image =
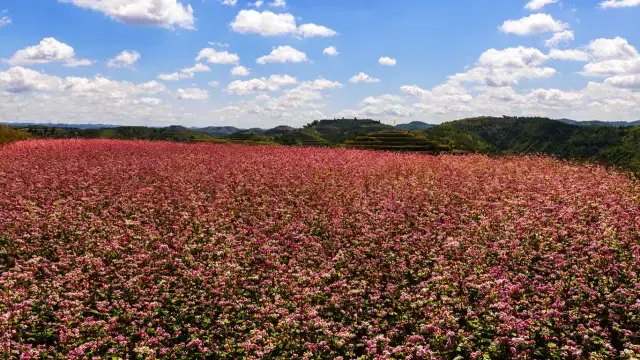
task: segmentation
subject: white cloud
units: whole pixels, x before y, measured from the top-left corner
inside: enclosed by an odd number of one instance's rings
[[[10,25],[12,22],[11,16],[5,15],[0,14],[0,28],[5,27],[3,26]]]
[[[178,27],[191,30],[195,29],[194,25],[195,21],[193,14],[193,8],[189,5],[184,5],[176,0],[71,0],[59,0],[60,2],[71,3],[79,7],[101,12],[113,19],[127,24],[148,25],[169,28]]]
[[[211,68],[208,66],[200,63],[196,63],[193,67],[183,69],[180,71],[184,73],[193,74],[199,72],[211,72]]]
[[[627,40],[617,36],[616,38],[610,39],[601,38],[591,41],[588,48],[594,56],[600,59],[631,59],[639,56],[637,49],[633,46],[629,44]]]
[[[298,34],[304,38],[319,37],[331,37],[337,35],[337,32],[327,27],[314,24],[304,24],[299,26],[298,30]]]
[[[517,20],[506,20],[500,28],[500,30],[506,33],[512,33],[518,35],[530,35],[551,32],[560,32],[565,30],[568,28],[568,24],[554,20],[551,15],[541,13],[537,13]]]
[[[183,89],[181,88],[176,91],[175,98],[182,100],[205,100],[209,98],[209,94],[208,91],[197,88],[191,88]]]
[[[224,5],[231,6],[235,6],[237,4],[237,0],[222,0],[222,4]]]
[[[211,70],[209,66],[199,63],[198,63],[192,67],[183,69],[178,72],[167,74],[159,74],[158,79],[165,81],[180,81],[178,80],[193,78],[196,72],[210,72]]]
[[[571,30],[564,30],[566,31],[558,32],[554,33],[552,37],[549,39],[545,40],[545,46],[547,47],[551,47],[553,48],[559,46],[560,44],[567,43],[574,40],[575,39],[574,32]]]
[[[151,106],[157,106],[161,104],[163,100],[156,98],[149,97],[146,97],[142,98],[133,100],[134,104],[141,104]]]
[[[59,89],[62,85],[62,81],[58,77],[51,76],[29,69],[17,66],[15,66],[3,72],[0,72],[0,92],[4,92],[19,93],[37,90],[39,91]]]
[[[317,79],[310,83],[312,88],[315,90],[320,90],[331,89],[342,88],[343,86],[340,82],[327,80],[321,77]]]
[[[95,62],[88,59],[71,59],[66,62],[63,66],[68,67],[72,67],[72,68],[84,66],[89,66],[93,64]]]
[[[518,84],[521,79],[533,79],[553,77],[556,73],[556,70],[548,67],[541,67],[549,58],[539,50],[534,48],[526,48],[521,46],[516,48],[508,48],[503,50],[491,49],[484,52],[480,57],[478,61],[477,66],[463,73],[459,73],[449,76],[451,80],[463,82],[478,83],[500,87]]]
[[[350,84],[351,83],[376,83],[380,82],[380,79],[376,78],[374,78],[366,74],[367,73],[360,72],[360,73],[353,76],[349,79]]]
[[[288,46],[281,46],[274,48],[270,54],[261,57],[256,60],[257,64],[276,63],[294,63],[309,62],[306,54],[292,47],[287,45]]]
[[[560,0],[530,0],[525,6],[525,8],[532,11],[536,11],[541,9],[547,5],[556,3]]]
[[[258,0],[256,1],[248,4],[249,6],[259,8],[264,4],[264,1],[262,0]]]
[[[323,50],[323,54],[325,54],[331,56],[335,56],[339,55],[339,52],[338,52],[336,47],[335,46],[332,46],[328,47]]]
[[[159,80],[168,81],[178,81],[183,79],[192,78],[193,74],[182,73],[178,72],[173,72],[175,73],[167,73],[159,74],[158,77]]]
[[[239,33],[250,33],[259,34],[263,36],[270,36],[292,34],[297,31],[297,27],[295,19],[293,15],[287,13],[281,14],[276,14],[270,11],[259,12],[255,10],[241,10],[231,24],[232,30]]]
[[[543,54],[540,50],[533,48],[527,48],[520,46],[515,48],[507,48],[503,50],[491,49],[487,50],[479,57],[479,64],[482,66],[497,68],[522,68],[542,65],[547,60],[547,56]]]
[[[583,75],[590,76],[612,76],[619,75],[640,73],[640,57],[633,59],[614,59],[589,63],[584,66]]]
[[[239,66],[235,66],[231,71],[231,75],[234,76],[249,76],[250,74],[250,70],[244,66],[238,65]]]
[[[294,15],[287,13],[277,14],[270,11],[265,11],[261,12],[252,9],[248,10],[241,10],[231,24],[232,30],[239,33],[250,34],[258,34],[264,36],[297,35],[304,38],[319,37],[329,37],[337,35],[337,32],[324,26],[313,24],[303,24],[298,27]]]
[[[611,39],[597,39],[591,42],[587,49],[595,60],[584,66],[583,75],[590,76],[611,76],[640,74],[640,55],[635,47],[629,44],[627,40],[619,37]]]
[[[238,80],[232,82],[226,87],[225,91],[232,94],[239,95],[246,95],[258,92],[273,91],[279,90],[282,86],[295,85],[297,82],[296,78],[286,75],[272,75],[268,78],[264,77],[260,78],[256,78],[244,81]]]
[[[269,6],[274,7],[286,7],[286,1],[284,0],[273,0],[269,5]]]
[[[11,65],[20,65],[24,66],[29,65],[42,64],[54,62],[62,62],[67,67],[89,66],[94,62],[87,59],[74,59],[75,53],[73,47],[58,41],[54,38],[45,38],[37,45],[28,47],[22,50],[17,51],[7,62]]]
[[[379,63],[380,65],[389,66],[395,66],[397,63],[396,59],[388,57],[382,57],[380,58],[379,59]]]
[[[227,43],[217,42],[210,42],[212,41],[208,42],[210,45],[215,46],[222,48],[228,48],[231,46]]]
[[[640,0],[608,0],[600,3],[600,7],[603,8],[616,8],[631,7],[640,6]]]
[[[361,103],[362,106],[374,106],[383,104],[404,103],[406,102],[405,99],[399,96],[390,94],[387,94],[379,96],[370,96],[364,99]]]
[[[125,50],[115,57],[111,59],[107,62],[107,66],[111,68],[121,68],[130,67],[134,65],[141,57],[140,53],[136,51],[131,51]]]
[[[203,48],[199,53],[195,60],[198,61],[205,60],[210,63],[217,64],[235,64],[239,63],[240,59],[238,55],[233,53],[230,53],[226,51],[218,51],[212,48]]]
[[[577,61],[589,61],[590,57],[589,54],[581,50],[577,50],[573,49],[567,50],[552,49],[549,54],[549,58],[554,59],[560,60]]]
[[[611,77],[605,80],[605,84],[612,86],[621,88],[640,89],[640,74],[636,74],[634,75],[620,75]]]
[[[85,66],[89,60],[84,59],[80,60],[74,59],[75,55],[74,49],[70,46],[59,41],[51,37],[49,38],[45,38],[37,45],[31,46],[17,52],[7,61],[11,65],[27,65],[42,64],[56,62],[67,63],[69,67],[80,66]]]

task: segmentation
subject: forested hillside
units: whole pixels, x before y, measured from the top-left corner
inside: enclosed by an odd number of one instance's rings
[[[436,154],[445,153],[478,153],[494,155],[541,154],[582,161],[593,161],[620,166],[638,172],[640,168],[640,126],[635,126],[631,123],[617,122],[622,126],[603,125],[599,122],[577,123],[567,119],[558,120],[536,117],[479,117],[448,122],[437,126],[419,122],[414,122],[393,127],[374,120],[346,119],[322,120],[314,121],[301,128],[280,126],[270,129],[240,129],[233,127],[188,128],[181,126],[172,126],[164,128],[134,127],[80,128],[28,125],[17,130],[5,128],[3,138],[9,138],[10,132],[15,140],[29,136],[36,138],[93,138],[159,140],[187,142],[214,142],[256,144],[277,144],[291,146],[338,146],[362,149],[394,151],[412,151]]]

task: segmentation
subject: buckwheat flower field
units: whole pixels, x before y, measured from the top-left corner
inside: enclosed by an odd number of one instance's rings
[[[328,149],[106,141],[53,140],[20,142],[0,148],[0,359],[533,359],[632,358],[640,356],[640,186],[631,176],[593,165],[575,165],[543,157],[490,158],[481,156],[435,156]]]

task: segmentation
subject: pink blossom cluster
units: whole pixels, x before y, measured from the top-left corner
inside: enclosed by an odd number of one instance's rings
[[[332,149],[134,142],[99,140],[24,141],[0,148],[0,359],[481,359],[579,359],[638,358],[640,352],[640,184],[629,175],[590,165],[577,165],[542,157],[433,156]]]

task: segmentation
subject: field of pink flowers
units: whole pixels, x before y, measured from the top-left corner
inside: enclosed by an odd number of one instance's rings
[[[596,166],[580,166],[541,157],[488,158],[481,156],[433,156],[327,149],[135,142],[65,140],[20,142],[0,148],[0,358],[5,359],[261,359],[450,359],[631,358],[640,356],[640,184],[629,176]]]

